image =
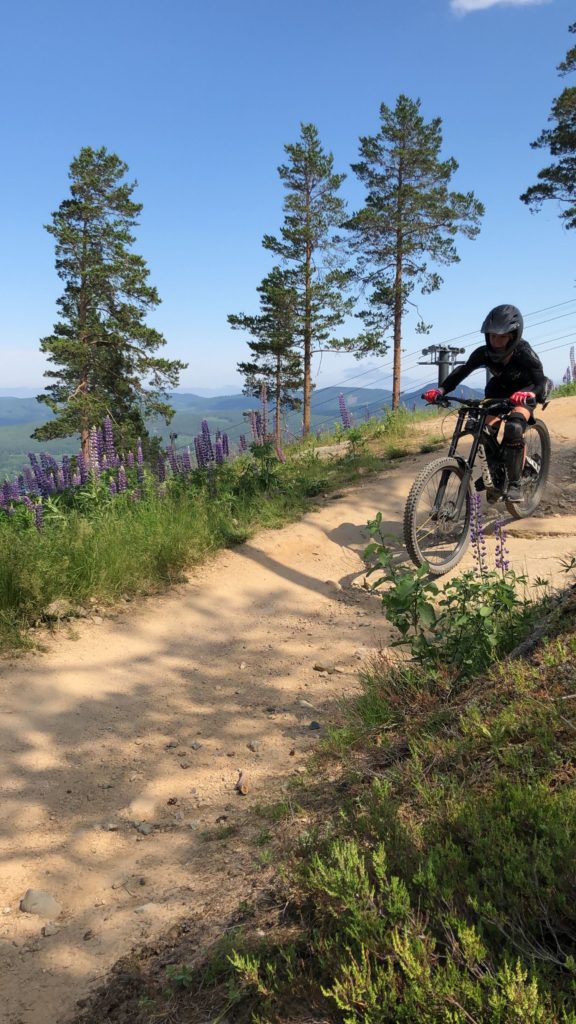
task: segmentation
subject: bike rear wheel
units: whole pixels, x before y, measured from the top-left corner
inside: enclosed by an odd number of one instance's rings
[[[431,462],[414,481],[406,503],[404,517],[404,540],[411,559],[417,566],[427,563],[431,575],[441,575],[449,571],[459,562],[467,548],[470,540],[471,490],[469,485],[460,510],[457,514],[457,501],[460,490],[463,485],[464,468],[456,458],[444,457]]]
[[[533,514],[539,504],[547,482],[550,467],[551,447],[549,432],[543,421],[537,420],[527,426],[524,436],[526,452],[521,484],[522,499],[519,503],[506,502],[507,511],[516,519],[526,518]]]

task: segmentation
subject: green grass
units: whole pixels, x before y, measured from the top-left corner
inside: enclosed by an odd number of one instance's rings
[[[188,978],[190,996],[170,1008],[173,1024],[202,1020],[203,999],[211,1000],[209,1020],[223,1012],[239,1024],[318,1021],[332,1024],[576,1024],[576,906],[574,882],[576,855],[576,690],[576,602],[570,596],[557,610],[544,645],[532,658],[496,665],[487,673],[451,690],[449,674],[428,673],[422,665],[377,663],[361,676],[361,692],[345,704],[338,745],[330,737],[317,759],[314,779],[298,790],[300,803],[287,830],[284,805],[258,810],[270,823],[256,841],[266,846],[259,863],[277,863],[283,880],[277,894],[285,924],[264,938],[258,906],[209,961],[210,966]]]
[[[44,529],[38,532],[31,523],[31,516],[21,505],[14,517],[0,516],[0,651],[8,652],[30,644],[29,626],[39,621],[50,602],[61,597],[81,610],[94,598],[101,604],[113,604],[122,597],[152,592],[183,579],[187,568],[201,562],[219,549],[246,541],[258,528],[278,528],[302,516],[319,497],[354,482],[360,475],[382,470],[397,453],[398,437],[409,436],[411,416],[402,412],[357,428],[360,439],[357,452],[328,462],[320,458],[312,440],[296,446],[283,466],[274,456],[242,457],[215,469],[216,496],[209,494],[206,474],[197,470],[187,481],[169,481],[162,497],[150,486],[138,502],[125,495],[111,499],[104,485],[90,485],[73,496],[63,495],[47,504]]]

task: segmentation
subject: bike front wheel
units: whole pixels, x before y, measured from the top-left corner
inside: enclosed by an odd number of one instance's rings
[[[526,518],[533,514],[539,504],[547,482],[550,467],[551,449],[550,436],[547,428],[543,421],[537,420],[528,425],[524,434],[525,448],[525,458],[521,482],[521,489],[522,499],[519,503],[506,502],[507,511],[516,519]]]
[[[405,544],[412,561],[419,566],[426,563],[432,575],[441,575],[451,570],[461,559],[469,544],[472,497],[469,484],[458,511],[458,501],[464,478],[464,467],[456,458],[444,457],[431,462],[414,481],[406,503],[403,523]]]

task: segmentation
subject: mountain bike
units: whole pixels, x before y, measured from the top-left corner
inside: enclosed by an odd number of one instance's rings
[[[538,506],[545,488],[549,472],[551,448],[548,429],[542,421],[534,418],[533,408],[524,434],[525,457],[521,481],[521,501],[513,502],[507,500],[508,479],[502,446],[493,431],[486,426],[488,417],[498,416],[504,422],[515,406],[507,399],[464,399],[443,396],[435,403],[447,408],[456,401],[460,406],[448,455],[431,462],[414,481],[406,502],[403,526],[405,544],[411,559],[418,566],[427,564],[430,574],[439,576],[454,568],[463,556],[470,540],[473,486],[479,491],[485,491],[488,502],[495,505],[501,503],[513,518],[521,519],[532,515]],[[464,436],[471,437],[471,445],[468,454],[457,453],[459,443]],[[474,469],[478,462],[482,476],[472,485]]]

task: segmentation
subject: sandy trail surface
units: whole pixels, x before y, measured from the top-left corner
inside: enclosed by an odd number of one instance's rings
[[[155,938],[191,913],[217,929],[219,920],[257,887],[254,842],[245,840],[242,824],[249,808],[283,798],[291,775],[302,772],[308,754],[331,719],[337,697],[355,692],[361,662],[391,638],[377,600],[361,588],[367,521],[381,510],[385,529],[399,537],[404,501],[417,471],[435,455],[413,457],[377,478],[369,478],[282,530],[263,532],[238,549],[223,552],[166,595],[126,604],[111,614],[100,613],[46,637],[45,651],[0,665],[0,1019],[3,1024],[43,1024],[67,1021],[80,999],[130,947]],[[576,399],[555,400],[544,414],[553,439],[553,475],[538,517],[511,525],[509,544],[513,568],[565,584],[559,560],[576,551]],[[59,904],[45,917],[20,911],[20,901],[28,889],[47,891]],[[226,843],[209,841],[211,830],[240,825]],[[249,788],[244,796],[234,788],[241,770]],[[470,552],[460,568],[473,564]],[[496,543],[488,530],[489,550]]]

